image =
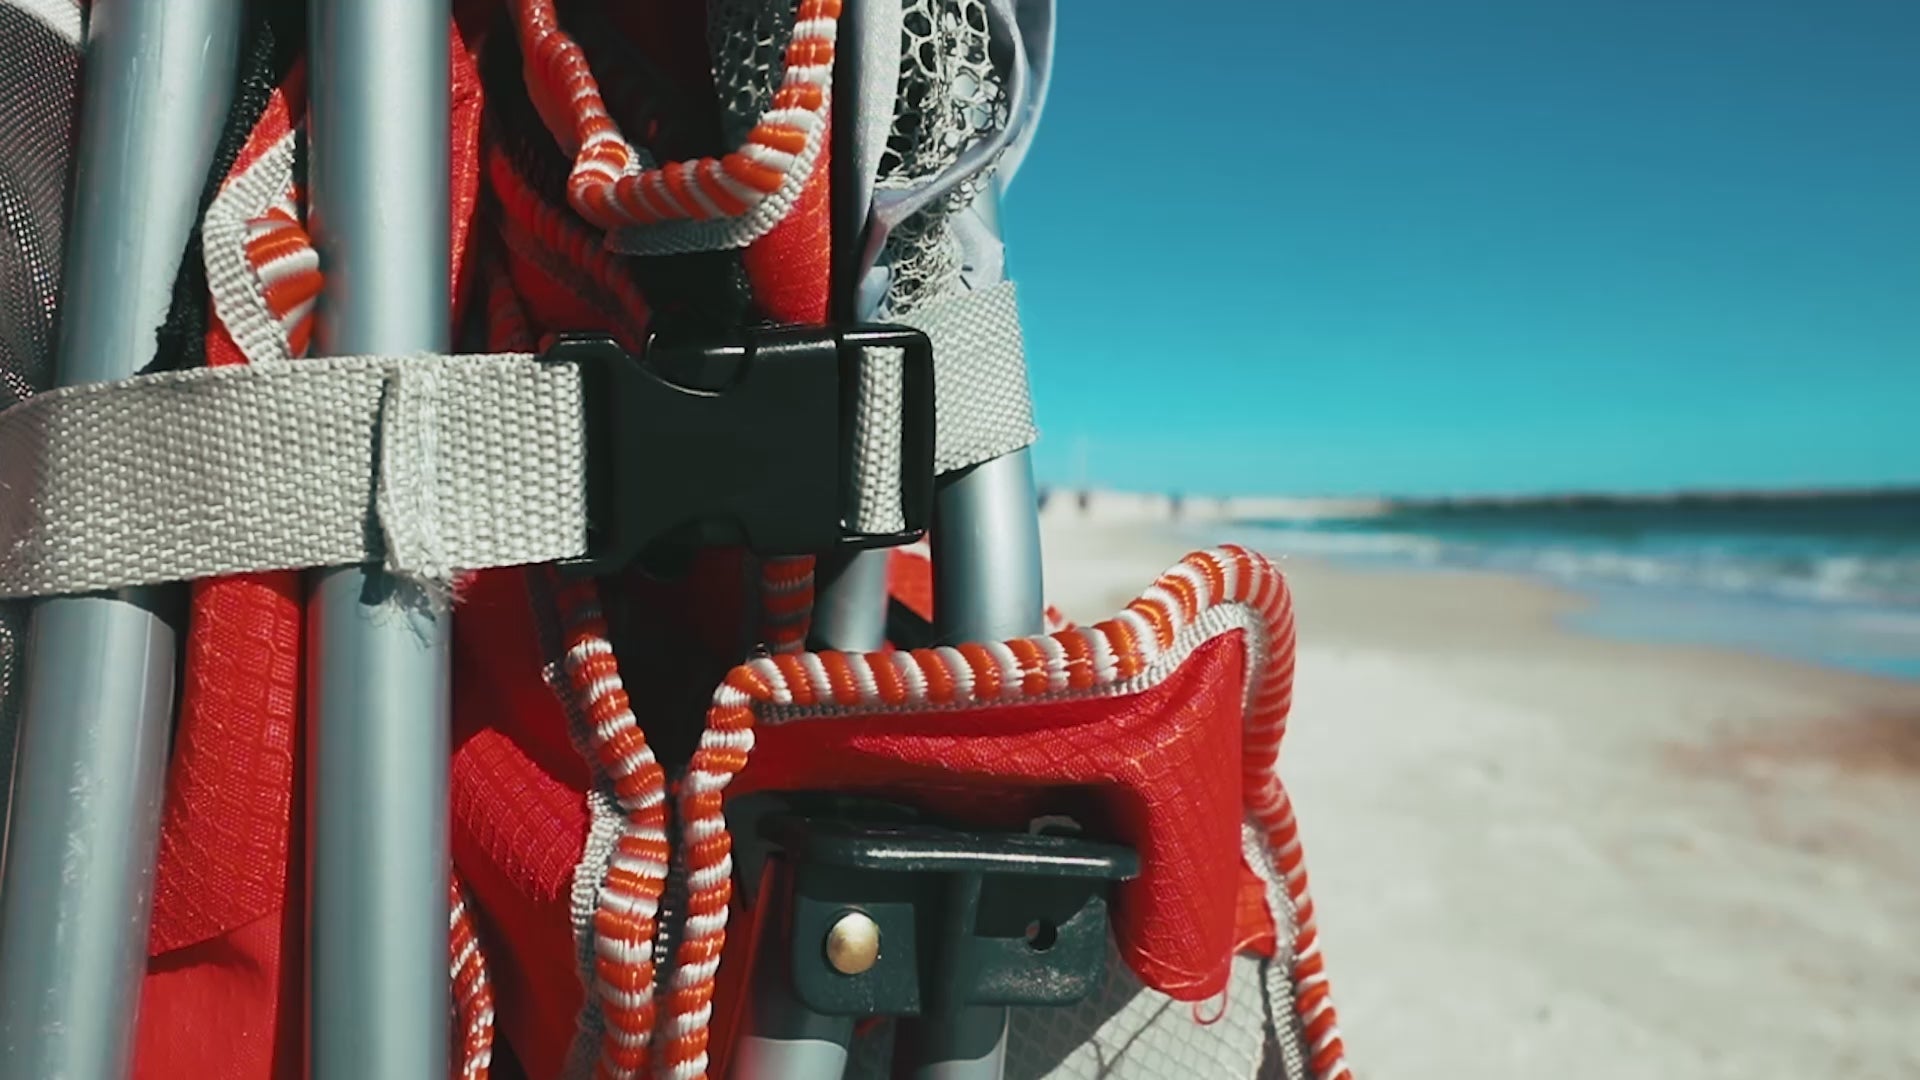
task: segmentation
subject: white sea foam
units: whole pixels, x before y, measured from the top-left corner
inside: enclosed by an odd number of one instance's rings
[[[1534,530],[1523,533],[1463,536],[1395,529],[1284,527],[1249,529],[1242,539],[1269,552],[1441,567],[1491,569],[1542,576],[1571,584],[1617,584],[1761,596],[1815,603],[1920,607],[1920,547],[1855,544],[1842,538],[1821,541],[1801,539],[1714,537],[1619,541],[1590,535],[1555,536]]]

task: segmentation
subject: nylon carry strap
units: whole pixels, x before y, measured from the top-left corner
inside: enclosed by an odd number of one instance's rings
[[[579,559],[588,548],[586,397],[579,367],[526,354],[329,357],[166,372],[45,392],[0,413],[0,598],[57,595],[268,570],[379,562],[394,574],[429,585],[448,583],[456,571]],[[1011,286],[997,287],[906,317],[933,340],[935,358],[936,472],[961,468],[1031,442],[1034,434]],[[878,535],[901,527],[902,398],[898,350],[865,349],[858,367],[845,513],[853,530]]]
[[[587,401],[579,368],[528,354],[483,356],[371,356],[292,359],[160,373],[45,392],[0,413],[0,598],[50,596],[241,573],[378,562],[398,576],[434,585],[461,571],[575,559],[588,552]],[[935,471],[942,474],[1028,444],[1035,436],[1012,285],[1002,284],[899,319],[928,335],[935,358]],[[845,516],[857,532],[894,532],[902,522],[902,385],[899,350],[863,349],[854,391]]]
[[[337,357],[194,369],[49,391],[0,415],[0,596],[43,596],[261,571],[378,562],[408,579],[435,580],[450,571],[565,559],[584,553],[587,527],[580,372],[523,353],[479,356]]]
[[[893,322],[922,331],[932,341],[936,405],[935,472],[942,475],[978,464],[1034,443],[1036,435],[1015,290],[1012,281],[1003,281],[981,290],[940,299],[893,318]],[[900,473],[901,402],[897,357],[873,356],[855,408],[857,438],[852,485],[860,500],[855,517],[878,532],[898,529],[903,518],[898,489],[882,481]]]

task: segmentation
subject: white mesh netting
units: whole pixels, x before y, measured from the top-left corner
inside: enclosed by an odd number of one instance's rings
[[[903,9],[901,70],[893,127],[882,157],[878,182],[881,187],[908,187],[953,165],[970,146],[1005,127],[1011,113],[1003,76],[1005,60],[997,54],[984,0],[907,0]],[[963,269],[960,248],[950,229],[950,218],[971,204],[992,172],[987,169],[958,185],[948,197],[921,210],[890,233],[882,259],[891,273],[882,315],[897,316],[948,290]]]
[[[930,176],[948,166],[973,142],[1007,125],[1009,106],[995,54],[984,0],[907,0],[903,11],[901,72],[893,127],[881,164],[881,185],[904,185]]]

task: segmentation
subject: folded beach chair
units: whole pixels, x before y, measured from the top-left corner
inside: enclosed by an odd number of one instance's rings
[[[0,1076],[189,1080],[384,1077],[1347,1077],[1291,806],[1275,769],[1291,700],[1295,629],[1285,581],[1263,556],[1231,546],[1188,556],[1111,619],[1074,626],[1042,603],[1025,352],[996,210],[1041,114],[1055,33],[1048,0],[308,0],[0,0],[0,406],[0,717],[20,726],[0,898]],[[70,219],[60,205],[70,152],[77,159]]]

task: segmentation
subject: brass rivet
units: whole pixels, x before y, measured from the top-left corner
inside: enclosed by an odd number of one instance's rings
[[[880,951],[880,931],[876,922],[865,913],[854,911],[842,916],[831,928],[826,939],[826,952],[829,963],[836,971],[846,975],[859,975],[871,969],[878,960]]]

